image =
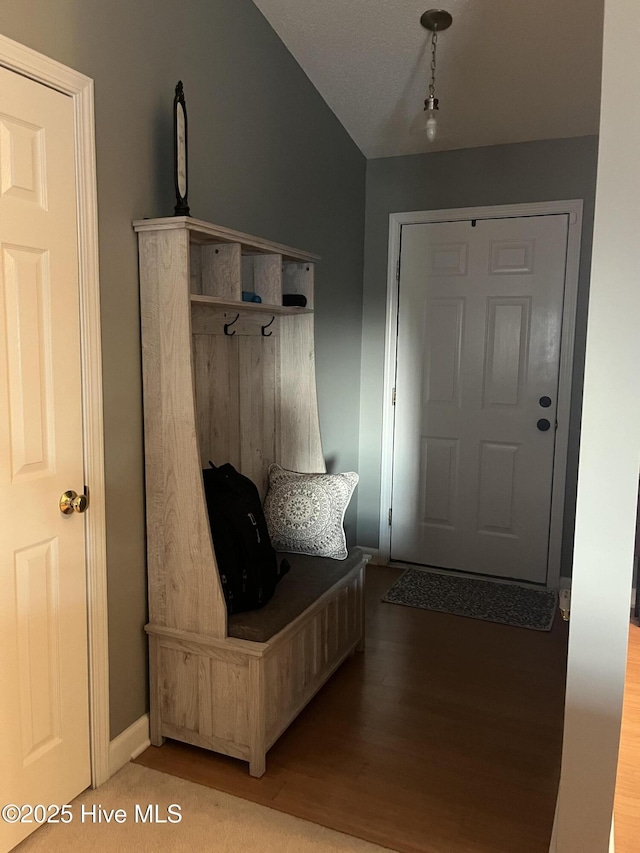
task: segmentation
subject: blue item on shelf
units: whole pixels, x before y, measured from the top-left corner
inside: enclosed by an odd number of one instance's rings
[[[248,302],[261,303],[262,301],[261,297],[254,292],[246,291],[242,291],[242,301]]]

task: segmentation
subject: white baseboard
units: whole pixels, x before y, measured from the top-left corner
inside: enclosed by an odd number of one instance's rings
[[[369,565],[380,565],[379,558],[379,551],[377,548],[362,545],[358,546],[365,554],[370,556]]]
[[[149,715],[145,714],[137,720],[118,736],[110,742],[109,751],[109,772],[111,777],[131,760],[137,757],[150,745],[149,724]]]
[[[572,584],[571,577],[564,576],[560,576],[558,590],[558,605],[564,620],[569,621],[571,605],[571,586]]]
[[[366,554],[370,556],[369,565],[386,565],[386,563],[381,562],[379,549],[364,545],[358,545],[358,547]],[[566,589],[571,590],[572,578],[567,576],[561,576],[559,580],[558,590]],[[468,575],[469,577],[473,577],[473,575]]]
[[[358,548],[366,554],[368,554],[370,558],[369,563],[370,566],[380,566],[380,553],[377,548],[371,548],[367,545],[358,545]]]

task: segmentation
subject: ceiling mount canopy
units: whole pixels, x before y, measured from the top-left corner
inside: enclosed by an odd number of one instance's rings
[[[448,29],[452,23],[452,15],[445,10],[437,9],[432,9],[423,13],[419,21],[423,27],[432,32],[439,32]]]

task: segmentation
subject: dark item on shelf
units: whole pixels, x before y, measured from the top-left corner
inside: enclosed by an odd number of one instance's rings
[[[282,298],[282,302],[283,306],[290,307],[298,307],[302,308],[306,307],[307,303],[307,298],[302,294],[283,294]]]
[[[229,614],[257,609],[265,605],[272,597],[278,582],[289,569],[289,564],[285,558],[279,562],[271,544],[258,490],[252,481],[238,472],[228,463],[216,468],[211,461],[210,468],[203,470],[204,490],[218,569]]]
[[[242,301],[246,302],[261,303],[263,299],[259,295],[254,292],[246,291],[242,291]]]

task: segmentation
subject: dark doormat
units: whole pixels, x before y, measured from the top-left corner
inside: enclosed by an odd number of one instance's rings
[[[420,608],[541,631],[550,631],[552,626],[557,606],[557,595],[555,591],[522,587],[515,584],[507,584],[479,579],[472,579],[409,568],[394,584],[383,598],[384,602]]]

